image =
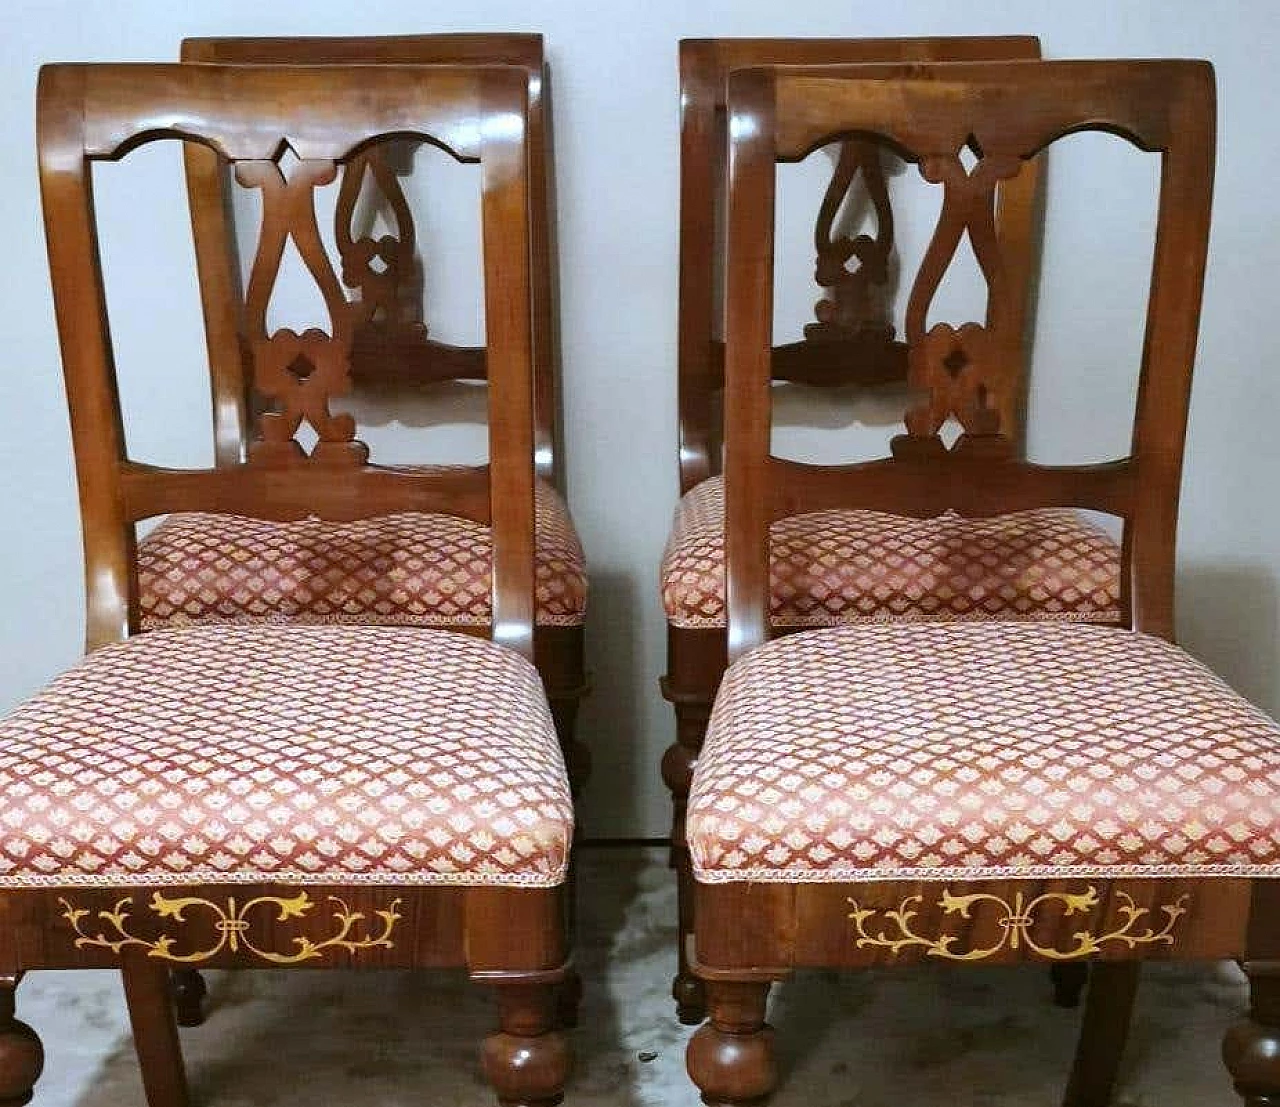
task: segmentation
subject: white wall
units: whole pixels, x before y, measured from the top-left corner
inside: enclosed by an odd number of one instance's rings
[[[822,0],[790,5],[753,0],[544,3],[486,0],[428,5],[401,0],[366,0],[357,7],[334,0],[210,0],[191,8],[157,0],[92,4],[81,0],[6,0],[0,50],[0,187],[8,237],[2,287],[5,362],[0,369],[0,508],[7,532],[1,551],[4,617],[0,625],[0,707],[8,706],[78,656],[82,629],[80,559],[75,498],[32,155],[35,67],[46,60],[171,60],[183,35],[403,33],[454,30],[541,30],[547,37],[554,73],[570,499],[592,563],[590,647],[596,687],[580,725],[597,758],[586,814],[592,833],[660,834],[666,826],[665,794],[655,766],[674,729],[655,685],[663,666],[663,621],[656,595],[656,570],[675,495],[675,333],[677,166],[676,40],[681,36],[1038,33],[1049,56],[1205,56],[1218,66],[1221,123],[1217,204],[1188,461],[1181,547],[1181,625],[1184,641],[1266,709],[1280,710],[1277,631],[1280,520],[1269,495],[1280,469],[1280,379],[1270,338],[1280,235],[1269,171],[1277,148],[1275,52],[1280,10],[1273,0],[1227,0],[1214,6],[1186,0],[966,0],[904,0],[881,6]],[[1153,181],[1147,164],[1092,138],[1073,139],[1052,168],[1033,406],[1032,449],[1039,457],[1099,456],[1122,449],[1138,334],[1133,310],[1145,287]],[[120,346],[133,406],[147,418],[132,443],[147,456],[200,457],[205,415],[197,308],[180,196],[152,205],[147,191],[103,179],[102,210],[123,220],[123,236],[106,243]],[[850,420],[878,416],[864,405],[815,429],[786,431],[788,452],[838,454],[863,448]],[[797,333],[815,298],[805,275],[809,207],[794,224],[793,280],[779,305],[779,335]],[[821,187],[820,172],[787,169],[786,197]],[[154,149],[149,185],[178,179],[172,156]],[[461,301],[453,306],[461,340],[476,321]],[[392,427],[385,437],[403,447],[416,430]],[[786,421],[804,424],[812,408],[802,403]]]

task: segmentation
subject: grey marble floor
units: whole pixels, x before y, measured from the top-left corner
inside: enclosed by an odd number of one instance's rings
[[[1077,1015],[1047,1003],[1048,980],[1043,969],[931,968],[851,974],[811,973],[775,989],[771,1002],[784,1076],[773,1107],[1053,1107],[1058,1102],[1073,1046]],[[400,1107],[492,1105],[475,1062],[477,1044],[493,1023],[489,998],[459,974],[298,972],[211,974],[211,1014],[204,1027],[182,1032],[194,1099],[208,1107]],[[672,967],[673,884],[659,850],[589,851],[582,858],[583,905],[578,959],[588,984],[582,1026],[574,1037],[578,1065],[565,1103],[610,1107],[693,1107],[699,1100],[683,1070],[683,1048],[690,1031],[675,1024],[667,990]],[[1221,1033],[1245,1009],[1245,987],[1234,965],[1156,966],[1146,972],[1117,1107],[1231,1107],[1238,1104],[1217,1055]],[[143,1103],[119,982],[110,972],[31,973],[19,989],[19,1015],[39,1029],[48,1059],[34,1102],[39,1107],[121,1107]]]

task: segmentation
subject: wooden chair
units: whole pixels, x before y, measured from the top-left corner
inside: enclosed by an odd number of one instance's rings
[[[1019,62],[741,71],[729,77],[728,112],[734,123],[729,165],[726,408],[728,669],[695,772],[686,825],[696,882],[696,972],[707,984],[710,1020],[690,1041],[687,1065],[707,1104],[755,1104],[777,1080],[765,1006],[770,984],[805,966],[858,968],[924,962],[1094,961],[1104,988],[1092,988],[1067,1104],[1100,1107],[1108,1101],[1139,962],[1147,958],[1241,958],[1247,963],[1253,1012],[1227,1035],[1224,1055],[1239,1094],[1254,1107],[1280,1100],[1280,727],[1172,644],[1175,523],[1209,225],[1215,139],[1213,70],[1204,61],[1125,62]],[[1021,460],[1004,432],[993,380],[1005,379],[1012,287],[996,222],[997,183],[1015,179],[1043,147],[1080,129],[1109,132],[1161,158],[1157,233],[1131,454],[1105,464],[1044,467]],[[936,231],[911,287],[905,337],[915,400],[889,457],[844,467],[807,465],[769,455],[775,166],[849,133],[888,143],[943,192]],[[854,624],[769,640],[769,524],[794,513],[854,507],[927,518],[952,509],[971,519],[1052,505],[1101,511],[1124,520],[1123,626],[1000,622]],[[932,300],[966,231],[989,286],[985,322],[925,327]],[[937,433],[948,417],[964,429],[951,449]]]
[[[538,617],[534,653],[546,687],[576,792],[589,775],[589,754],[573,735],[578,705],[587,685],[582,644],[587,582],[580,543],[559,491],[562,481],[557,384],[559,361],[553,158],[549,107],[550,79],[540,34],[443,34],[393,37],[188,39],[181,52],[186,62],[249,64],[500,64],[525,70],[529,84],[535,365],[535,459],[539,481]],[[288,617],[300,621],[345,620],[403,625],[485,626],[487,593],[467,567],[442,599],[430,579],[395,582],[412,600],[391,597],[375,578],[347,580],[336,567],[330,582],[313,599],[287,595],[283,603],[267,603],[244,584],[256,568],[277,567],[276,529],[262,526],[246,533],[231,519],[196,540],[190,520],[170,520],[140,548],[144,627]],[[373,308],[352,341],[353,389],[392,390],[436,382],[486,380],[486,350],[438,343],[421,318],[421,268],[412,213],[390,161],[408,144],[392,141],[365,150],[342,172],[334,229],[342,282]],[[234,264],[229,261],[231,226],[226,201],[226,171],[214,152],[189,145],[185,156],[193,229],[200,270],[214,401],[215,440],[220,465],[242,458],[253,399],[243,367]],[[483,535],[433,531],[420,518],[390,530],[357,536],[369,561],[396,555],[398,540],[410,545],[409,555],[427,550],[437,563],[455,560],[468,567],[485,558]],[[395,232],[374,240],[359,225],[362,189],[372,177],[395,224]],[[232,579],[218,575],[219,540],[251,556],[253,562]],[[304,539],[318,556],[353,537],[319,530]],[[212,589],[217,598],[190,611],[188,582]]]
[[[748,66],[1039,58],[1039,40],[1026,36],[904,39],[736,39],[683,41],[680,55],[682,107],[679,392],[681,500],[662,564],[662,594],[668,622],[668,664],[661,688],[676,712],[677,740],[665,754],[662,773],[673,797],[672,859],[680,886],[681,947],[673,992],[681,1022],[698,1023],[705,1014],[702,989],[687,964],[692,886],[683,828],[691,771],[701,748],[712,702],[726,665],[724,577],[724,493],[715,405],[723,384],[722,304],[716,300],[715,258],[722,253],[718,223],[726,143],[725,80],[731,70]],[[998,520],[894,519],[868,512],[827,513],[780,521],[775,536],[773,623],[780,632],[865,620],[1000,618],[1118,621],[1120,549],[1106,533],[1071,511],[1040,511]],[[816,279],[821,297],[802,341],[773,347],[771,379],[821,386],[878,385],[907,379],[907,349],[892,327],[894,224],[880,148],[848,137],[839,144],[839,156],[815,223]],[[1039,163],[1031,162],[1022,176],[1001,184],[998,224],[1008,275],[1006,353],[995,395],[1006,431],[1021,450],[1025,396],[1024,333],[1036,256]],[[836,213],[861,186],[876,219],[876,234],[851,238],[835,233]],[[1084,981],[1080,971],[1055,971],[1059,1003],[1074,1005]]]
[[[564,887],[574,823],[569,784],[533,656],[534,538],[529,115],[524,71],[484,66],[257,67],[162,65],[53,65],[40,73],[38,148],[48,247],[80,489],[88,603],[88,657],[0,723],[6,809],[0,903],[0,1103],[26,1103],[43,1062],[36,1033],[14,1018],[14,988],[28,968],[121,968],[148,1100],[153,1107],[185,1105],[186,1085],[166,986],[170,966],[462,967],[498,991],[500,1030],[484,1043],[483,1067],[501,1103],[559,1103],[568,1065],[566,1039],[556,1026],[555,991],[568,972]],[[349,352],[367,305],[344,294],[318,237],[313,193],[370,143],[387,134],[420,136],[481,167],[490,441],[488,466],[444,471],[377,467],[329,402],[349,385]],[[242,459],[207,470],[160,469],[126,457],[98,252],[90,170],[159,138],[201,143],[232,165],[239,185],[261,191],[263,219],[243,309],[255,391],[268,400]],[[141,635],[133,536],[138,521],[176,510],[345,521],[400,511],[448,513],[492,527],[492,635],[398,626],[253,625],[158,629]],[[331,319],[330,333],[267,329],[265,310],[290,238],[314,275]],[[294,437],[305,422],[319,439],[308,455]],[[287,150],[297,156],[286,179],[277,162]]]
[[[340,524],[313,520],[293,523],[176,513],[160,524],[139,546],[142,629],[259,621],[334,622],[484,628],[488,626],[488,535],[471,521],[418,514]],[[534,455],[537,474],[538,562],[534,657],[543,679],[575,796],[590,776],[590,752],[574,737],[578,705],[588,686],[582,637],[588,584],[582,547],[563,499],[558,417],[559,349],[553,155],[549,105],[550,81],[541,34],[491,33],[362,37],[235,37],[186,39],[181,60],[201,64],[501,64],[525,70],[529,85],[534,319]],[[486,350],[438,343],[423,321],[422,269],[413,214],[393,163],[409,159],[418,144],[397,139],[370,146],[341,168],[334,229],[341,281],[370,307],[355,333],[350,353],[353,392],[393,396],[423,384],[486,380]],[[214,150],[188,143],[184,157],[210,364],[217,463],[235,465],[245,456],[248,423],[257,402],[248,381],[227,167]],[[173,983],[180,1026],[202,1024],[206,987],[196,970],[178,970]],[[374,240],[364,223],[370,207],[385,211],[395,231]]]

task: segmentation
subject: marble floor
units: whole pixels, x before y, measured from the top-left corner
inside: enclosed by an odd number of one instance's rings
[[[772,1107],[1055,1107],[1065,1081],[1078,1015],[1049,1004],[1047,974],[1041,969],[932,967],[856,974],[808,973],[773,991],[770,1020],[777,1027],[783,1080]],[[493,1024],[489,998],[460,974],[265,972],[210,974],[211,1012],[205,1027],[182,1031],[194,1100],[208,1107],[436,1107],[490,1107],[492,1101],[476,1070],[476,1045]],[[583,903],[578,957],[587,985],[582,1025],[573,1037],[578,1065],[565,1103],[610,1107],[694,1107],[699,1098],[683,1072],[683,1048],[691,1031],[676,1024],[667,991],[672,968],[674,889],[661,850],[587,850],[582,856]],[[1146,972],[1117,1107],[1232,1107],[1238,1105],[1217,1055],[1221,1033],[1246,1007],[1242,976],[1233,965],[1153,966]],[[35,1107],[122,1107],[142,1104],[142,1091],[128,1033],[119,980],[108,972],[30,973],[19,990],[19,1015],[38,1029],[47,1049],[46,1071],[36,1090]]]

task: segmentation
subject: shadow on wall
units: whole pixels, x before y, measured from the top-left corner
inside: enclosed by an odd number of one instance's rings
[[[619,834],[618,828],[641,826],[643,821],[638,792],[649,780],[651,787],[662,788],[655,763],[637,766],[636,757],[645,757],[646,746],[641,740],[640,695],[649,690],[637,680],[637,674],[647,671],[638,655],[640,614],[637,608],[637,581],[624,572],[602,570],[592,566],[588,549],[589,594],[586,631],[587,666],[591,688],[579,711],[577,737],[590,749],[593,769],[582,796],[583,816],[581,832],[587,839]],[[652,589],[648,589],[644,602],[651,602]]]
[[[1177,630],[1180,644],[1214,670],[1250,701],[1274,715],[1280,712],[1280,683],[1277,679],[1280,651],[1278,588],[1275,571],[1261,564],[1216,565],[1190,565],[1184,566],[1177,576]]]

